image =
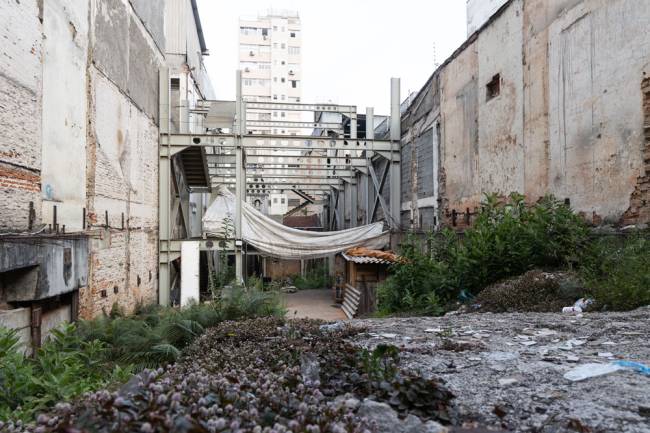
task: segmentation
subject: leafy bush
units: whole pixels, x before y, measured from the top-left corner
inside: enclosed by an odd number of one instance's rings
[[[647,233],[637,233],[628,238],[602,238],[594,241],[583,256],[583,265],[580,272],[596,303],[598,308],[610,310],[629,310],[650,304],[650,238]]]
[[[112,382],[124,380],[131,374],[131,369],[127,367],[123,368],[107,361],[104,355],[106,348],[104,344],[97,340],[85,341],[77,334],[75,326],[71,324],[64,324],[52,331],[49,337],[33,358],[26,357],[21,351],[15,331],[0,328],[0,383],[0,418],[4,420],[11,418],[25,420],[31,418],[35,412],[42,410],[60,401],[64,401],[86,392],[98,389]]]
[[[222,289],[211,303],[203,304],[193,304],[183,309],[165,308],[155,306],[140,310],[137,315],[126,317],[102,317],[89,321],[82,321],[79,325],[81,335],[87,340],[97,339],[107,345],[109,359],[122,363],[133,364],[137,369],[152,368],[171,363],[178,359],[184,349],[208,328],[215,326],[225,320],[235,320],[266,316],[283,316],[284,312],[279,295],[273,292],[263,292],[252,288],[247,290],[241,287],[236,286],[228,289]]]
[[[532,206],[525,205],[524,196],[513,193],[506,202],[500,202],[495,195],[488,195],[472,227],[466,230],[462,238],[450,230],[445,230],[438,236],[431,235],[428,240],[429,248],[424,248],[422,242],[410,235],[402,245],[400,253],[405,260],[392,266],[392,274],[379,289],[380,308],[385,312],[410,311],[426,314],[435,314],[443,311],[442,305],[455,299],[461,294],[475,294],[490,284],[508,277],[519,275],[533,268],[553,268],[571,265],[578,261],[582,251],[588,243],[588,228],[584,221],[567,206],[549,195]]]

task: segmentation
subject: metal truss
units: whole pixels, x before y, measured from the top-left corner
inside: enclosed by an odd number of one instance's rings
[[[390,135],[389,139],[374,139],[374,112],[371,107],[366,110],[366,135],[361,140],[357,136],[357,106],[348,105],[245,101],[242,95],[241,70],[237,74],[236,101],[199,101],[193,109],[186,109],[180,114],[191,115],[203,120],[195,133],[188,132],[190,121],[180,120],[185,126],[183,132],[171,132],[170,127],[170,116],[172,108],[170,103],[169,70],[163,67],[160,72],[159,221],[159,303],[166,305],[170,303],[171,263],[180,257],[180,239],[176,239],[172,228],[176,217],[179,198],[174,189],[174,157],[191,148],[201,147],[209,177],[209,186],[195,190],[205,192],[216,185],[226,185],[235,189],[235,241],[228,244],[226,248],[234,249],[237,279],[243,278],[242,240],[242,207],[247,195],[257,196],[276,191],[295,191],[301,195],[328,199],[329,229],[338,230],[357,225],[360,221],[357,216],[359,209],[365,213],[364,223],[374,222],[379,205],[392,229],[398,229],[400,217],[400,108],[399,79],[391,79],[391,104]],[[261,111],[327,112],[341,114],[342,122],[301,122],[270,119],[247,119],[247,116]],[[322,132],[324,136],[284,134],[251,134],[249,128],[284,128],[292,131],[310,129]],[[379,158],[387,161],[379,176],[372,161]],[[201,249],[215,249],[216,242],[204,240]],[[343,117],[349,118],[349,133],[346,138]],[[389,187],[388,204],[382,194]],[[365,200],[358,201],[360,191],[364,191]],[[352,205],[348,213],[344,210],[347,203]],[[348,225],[345,219],[349,212],[350,218]]]

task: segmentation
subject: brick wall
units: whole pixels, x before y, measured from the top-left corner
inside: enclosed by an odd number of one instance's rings
[[[41,116],[41,84],[42,80],[41,63],[42,26],[39,19],[40,11],[36,0],[27,0],[19,2],[11,1],[0,2],[0,54],[0,124],[3,130],[0,136],[0,215],[0,231],[22,231],[28,229],[29,202],[33,202],[36,213],[36,224],[40,220]]]
[[[644,166],[642,175],[638,178],[636,187],[631,196],[630,207],[625,213],[623,217],[623,224],[629,224],[650,223],[650,78],[645,78],[642,82],[641,87],[644,118],[644,136],[643,159]]]

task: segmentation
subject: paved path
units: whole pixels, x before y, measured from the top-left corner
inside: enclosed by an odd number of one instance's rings
[[[300,290],[295,293],[285,295],[287,310],[287,317],[292,318],[302,318],[319,319],[327,321],[346,320],[347,318],[342,310],[333,302],[331,290],[325,289],[318,289],[314,290]]]

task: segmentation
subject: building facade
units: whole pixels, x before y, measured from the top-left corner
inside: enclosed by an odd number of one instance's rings
[[[85,0],[72,3],[61,0],[26,0],[0,3],[0,32],[5,43],[0,48],[0,116],[4,131],[0,135],[0,325],[17,328],[25,342],[37,346],[50,328],[64,320],[95,317],[116,307],[130,313],[139,305],[158,302],[158,189],[159,131],[159,72],[168,62],[165,11],[174,3],[143,0]],[[190,20],[180,24],[184,32],[196,35],[195,17],[189,14]],[[187,62],[175,61],[171,68],[190,70]],[[187,58],[194,52],[186,46],[175,52]],[[196,9],[194,0],[183,0],[190,12]]]
[[[650,137],[647,130],[650,113],[650,41],[643,32],[650,24],[650,5],[632,0],[599,1],[569,0],[549,2],[541,0],[509,0],[496,10],[442,66],[437,69],[402,116],[402,225],[403,229],[428,230],[444,226],[462,229],[472,224],[485,194],[494,193],[504,196],[512,192],[525,194],[530,203],[549,193],[568,203],[594,225],[608,224],[620,226],[650,223]]]
[[[295,12],[270,10],[256,18],[240,18],[239,53],[239,66],[242,71],[242,93],[244,100],[255,102],[300,103],[302,90],[301,33],[300,17]],[[297,124],[303,120],[303,113],[293,110],[260,110],[251,110],[247,119],[247,133],[265,135],[304,135],[306,130]],[[264,208],[269,215],[283,215],[289,208],[289,201],[296,198],[294,194],[284,190],[269,191],[264,188],[264,173],[260,172],[253,180],[252,186],[247,191],[249,203],[264,203]],[[278,163],[283,158],[298,157],[300,153],[284,151],[278,154]],[[274,170],[273,175],[290,175],[290,170]],[[250,168],[251,176],[256,176],[256,168]]]

